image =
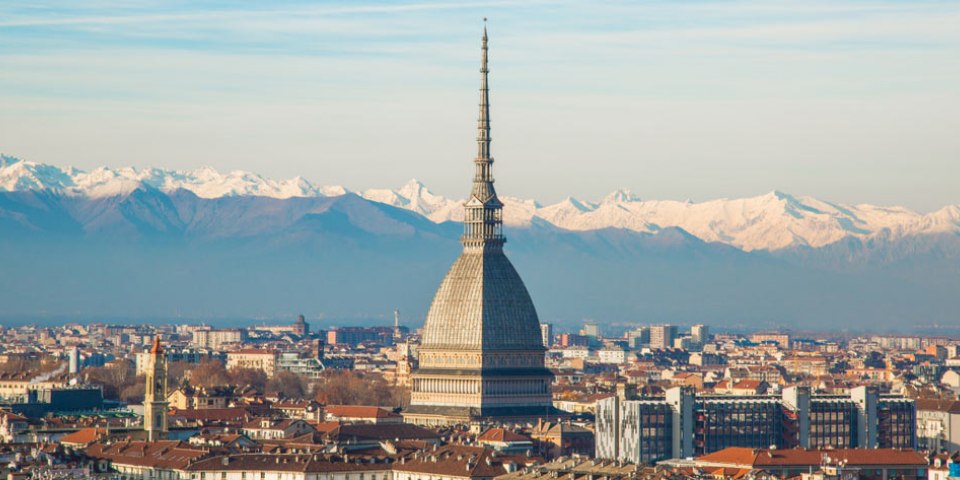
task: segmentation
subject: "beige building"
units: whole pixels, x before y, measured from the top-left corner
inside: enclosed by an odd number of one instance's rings
[[[916,403],[917,417],[917,447],[934,451],[944,450],[954,452],[960,450],[960,401],[954,400],[926,399],[917,399]]]
[[[40,374],[33,372],[19,372],[12,374],[4,373],[0,375],[0,399],[7,400],[18,400],[32,390],[44,390],[66,387],[68,382],[68,377],[64,376],[58,376],[40,381],[31,381]]]
[[[168,395],[167,400],[170,408],[174,408],[183,410],[204,409],[217,409],[229,407],[233,402],[237,400],[237,396],[232,387],[217,387],[208,389],[203,387],[184,386],[175,390]]]
[[[227,361],[226,366],[228,370],[240,368],[249,369],[262,370],[268,377],[272,377],[276,373],[278,358],[278,352],[274,350],[252,349],[243,349],[227,353]]]
[[[247,340],[247,331],[242,329],[209,329],[207,330],[197,330],[193,332],[192,342],[194,346],[216,350],[222,350],[224,346],[231,344],[239,344]]]
[[[677,334],[677,327],[673,325],[654,325],[650,327],[650,348],[657,349],[665,349],[673,347],[674,339]]]
[[[782,348],[790,348],[790,337],[788,334],[780,333],[756,333],[751,335],[750,340],[754,343],[763,343],[772,342],[778,345]]]

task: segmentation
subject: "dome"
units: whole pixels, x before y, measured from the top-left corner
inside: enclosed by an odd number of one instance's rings
[[[518,273],[500,249],[494,251],[480,252],[465,251],[455,262],[438,288],[426,319],[423,347],[468,350],[543,350],[538,317],[530,296]]]

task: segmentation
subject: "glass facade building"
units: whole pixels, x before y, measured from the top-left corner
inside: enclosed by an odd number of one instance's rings
[[[635,400],[612,397],[597,402],[596,458],[649,464],[669,458],[683,458],[708,454],[730,447],[765,448],[914,448],[916,443],[916,409],[913,400],[896,396],[881,396],[873,387],[859,387],[852,390],[849,396],[812,395],[806,387],[790,387],[781,396],[697,396],[688,386],[667,390],[666,397]]]

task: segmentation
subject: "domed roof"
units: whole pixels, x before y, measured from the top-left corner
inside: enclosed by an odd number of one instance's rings
[[[426,320],[423,347],[428,348],[448,348],[466,350],[518,350],[543,349],[538,317],[529,293],[516,270],[500,249],[492,251],[464,251],[451,268],[439,287],[432,303]]]

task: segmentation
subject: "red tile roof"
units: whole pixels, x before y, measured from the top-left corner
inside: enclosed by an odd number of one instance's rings
[[[916,410],[937,411],[954,414],[960,413],[960,401],[952,400],[928,399],[916,399]]]
[[[89,427],[91,428],[84,428],[60,438],[60,443],[86,446],[96,441],[108,433],[107,429],[103,428]]]
[[[373,406],[341,405],[330,405],[324,408],[326,414],[332,416],[342,418],[401,418],[402,416],[379,407]]]
[[[531,438],[511,431],[503,428],[491,428],[482,433],[477,439],[479,441],[511,443],[509,442],[532,442]]]
[[[165,441],[150,442],[138,441],[125,441],[108,445],[100,443],[95,443],[86,448],[86,452],[89,457],[107,459],[115,464],[122,465],[145,466],[166,469],[185,469],[191,461],[206,455],[207,451],[192,447],[182,441]]]
[[[520,465],[541,461],[536,458],[523,455],[499,455],[492,449],[454,445],[447,445],[432,451],[428,450],[404,457],[402,461],[393,465],[393,471],[421,473],[431,475],[439,475],[476,478],[480,477],[493,478],[507,473],[504,463],[510,462]]]
[[[848,466],[899,466],[903,465],[918,466],[927,466],[927,461],[923,455],[913,450],[905,449],[840,449],[828,450],[806,449],[754,449],[742,447],[730,447],[698,458],[697,463],[729,467],[742,467],[762,469],[766,467],[775,467],[820,465],[825,454],[836,460],[846,460]]]
[[[177,416],[189,420],[210,422],[211,421],[243,421],[253,416],[247,408],[238,408],[189,409],[173,409],[168,413],[172,416]]]
[[[25,417],[15,413],[7,411],[0,411],[0,416],[5,417],[8,422],[24,422],[29,420]]]

